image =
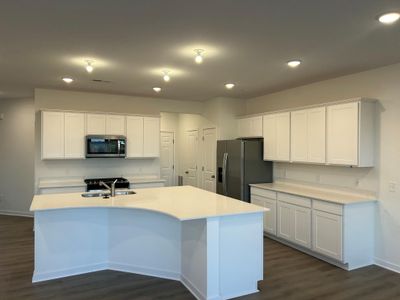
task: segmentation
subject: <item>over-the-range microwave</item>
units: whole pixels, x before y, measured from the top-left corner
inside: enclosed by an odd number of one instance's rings
[[[126,136],[104,135],[86,135],[86,158],[114,158],[112,157],[120,158],[124,158],[126,155]]]

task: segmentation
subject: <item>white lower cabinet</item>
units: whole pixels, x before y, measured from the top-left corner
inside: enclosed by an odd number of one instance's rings
[[[277,207],[276,192],[273,192],[253,187],[251,189],[251,203],[260,206],[264,207],[270,210],[264,213],[264,231],[269,234],[273,235],[277,235],[277,225],[276,221],[277,211]]]
[[[256,187],[251,187],[251,203],[269,208],[271,210],[265,214],[264,225],[264,232],[273,238],[284,241],[296,248],[348,270],[355,269],[373,264],[374,258],[374,230],[376,202],[372,201],[347,203],[345,204],[313,199],[285,193],[266,190]]]
[[[307,248],[311,248],[311,209],[297,206],[293,206],[293,234],[292,238],[295,243]]]
[[[314,210],[312,216],[313,214],[313,245],[312,249],[317,252],[322,254],[333,258],[337,260],[342,261],[343,257],[343,252],[342,241],[343,237],[342,230],[342,216],[317,210]]]
[[[274,235],[276,235],[276,200],[266,198],[253,194],[251,196],[251,202],[252,204],[267,208],[270,210],[266,212],[264,214],[264,231]]]
[[[278,201],[278,236],[292,242],[300,245],[307,248],[311,248],[311,208],[303,207],[280,201]]]

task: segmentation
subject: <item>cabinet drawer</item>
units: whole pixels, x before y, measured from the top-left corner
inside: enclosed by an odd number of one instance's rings
[[[339,215],[343,215],[343,207],[342,205],[328,202],[316,200],[314,200],[313,203],[313,209],[317,210],[334,214]]]
[[[263,189],[255,187],[251,187],[251,194],[257,195],[262,197],[266,197],[267,198],[276,200],[277,198],[277,193],[273,191]]]
[[[277,195],[277,199],[280,201],[288,203],[295,205],[304,207],[311,208],[311,200],[307,198],[302,197],[289,194],[282,193],[278,193]]]

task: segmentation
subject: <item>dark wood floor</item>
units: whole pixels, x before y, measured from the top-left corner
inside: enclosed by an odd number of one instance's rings
[[[33,234],[32,230],[33,222],[31,218],[0,216],[0,300],[17,299],[27,299],[110,299],[114,300],[125,299],[195,299],[182,284],[176,281],[166,280],[150,277],[111,271],[104,271],[35,284],[30,283],[33,269]],[[265,239],[265,270],[264,281],[260,284],[261,292],[256,294],[240,298],[249,300],[268,299],[294,299],[298,300],[307,299],[359,299],[368,300],[391,299],[400,299],[400,275],[375,266],[365,268],[350,272],[345,271],[292,249],[269,239]]]

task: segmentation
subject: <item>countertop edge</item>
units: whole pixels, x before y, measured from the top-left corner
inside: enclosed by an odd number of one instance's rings
[[[146,208],[134,207],[120,206],[122,207],[116,206],[101,206],[98,205],[94,206],[78,206],[80,207],[75,206],[58,208],[36,209],[32,209],[30,206],[29,212],[35,213],[38,212],[55,211],[59,210],[80,209],[105,209],[103,208],[109,209],[140,210],[152,212],[161,214],[166,215],[175,219],[182,222],[185,221],[214,218],[219,217],[225,217],[243,215],[249,214],[264,213],[270,210],[269,208],[259,207],[263,209],[256,211],[251,211],[235,213],[229,213],[217,215],[210,215],[191,217],[180,217],[161,210],[157,210]]]
[[[278,192],[280,192],[292,195],[310,198],[313,199],[343,205],[351,205],[364,203],[371,202],[376,202],[379,200],[375,198],[368,198],[368,196],[367,195],[364,199],[360,194],[360,199],[352,200],[345,200],[341,201],[327,198],[325,198],[318,196],[312,195],[312,193],[293,193],[295,192],[285,190],[285,187],[281,188],[277,187],[269,187],[265,186],[264,187],[262,183],[260,184],[249,184],[250,186],[262,189]],[[344,195],[342,195],[342,197],[347,197]],[[309,187],[304,187],[307,188]],[[339,193],[341,192],[336,192]]]

